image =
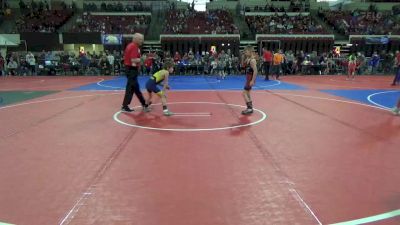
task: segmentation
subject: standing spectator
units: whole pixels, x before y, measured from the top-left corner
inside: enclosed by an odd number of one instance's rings
[[[217,71],[219,79],[225,79],[225,74],[224,70],[225,66],[225,57],[221,57],[217,62]]]
[[[301,52],[297,55],[297,72],[300,71],[301,73],[303,65],[303,63],[304,59],[305,61],[305,56],[303,51],[299,51]]]
[[[204,73],[209,74],[210,74],[210,55],[208,51],[206,52],[205,53],[205,54],[202,60],[203,61],[204,69]]]
[[[293,70],[295,57],[292,51],[289,51],[286,56],[287,68],[287,73],[289,74],[293,74]]]
[[[328,74],[329,69],[328,68],[328,58],[326,54],[327,53],[323,53],[320,57],[319,62],[319,70],[322,72],[319,74],[326,74],[324,75]]]
[[[384,73],[383,72],[385,67],[386,67],[387,61],[387,54],[385,50],[382,50],[380,54],[378,54],[380,59],[380,63],[379,63],[377,71],[380,72]]]
[[[26,61],[28,65],[31,75],[36,75],[36,60],[34,55],[30,52],[28,52],[28,54],[26,56]]]
[[[5,60],[1,54],[0,56],[0,76],[6,75],[5,72]]]
[[[232,61],[233,65],[233,68],[234,74],[239,74],[240,62],[239,57],[233,57]]]
[[[79,75],[80,65],[77,58],[76,58],[74,54],[71,54],[68,59],[68,64],[70,65],[70,69],[73,75]],[[54,68],[53,66],[52,68]],[[55,74],[55,71],[54,72]]]
[[[326,74],[333,74],[337,72],[335,69],[336,69],[336,64],[333,58],[333,54],[331,51],[329,54],[328,52],[327,61],[327,69]]]
[[[378,66],[379,66],[380,57],[377,53],[376,51],[375,51],[372,56],[369,62],[369,66],[370,68],[371,74],[375,74],[377,71]]]
[[[384,74],[389,73],[389,75],[393,67],[394,59],[394,54],[393,56],[392,52],[388,52],[386,53],[385,51],[385,54],[383,56],[382,70]]]
[[[270,69],[272,62],[273,56],[271,51],[269,51],[265,46],[263,49],[263,67],[265,78],[265,80],[269,80]]]
[[[355,79],[355,75],[356,65],[357,67],[356,63],[357,61],[355,54],[350,54],[349,58],[348,59],[348,74],[346,80],[352,79],[353,80]]]
[[[90,62],[88,66],[88,71],[86,72],[90,75],[96,75],[96,76],[100,74],[98,67],[98,64],[95,57],[93,55],[90,60]]]
[[[140,58],[140,65],[139,67],[140,75],[144,75],[146,71],[145,62],[147,55],[148,54],[143,54]]]
[[[215,59],[211,60],[211,65],[210,63],[211,67],[211,75],[214,75],[218,70],[218,58],[213,58]]]
[[[99,62],[99,65],[101,69],[101,74],[104,75],[109,75],[111,74],[110,65],[106,55],[102,55],[102,56]]]
[[[152,73],[153,61],[153,55],[150,51],[146,56],[146,58],[144,62],[144,64],[146,68],[146,75],[150,75],[151,71]]]
[[[306,67],[308,68],[304,71],[308,71],[305,73],[310,75],[312,74],[315,74],[319,71],[315,71],[316,67],[318,64],[319,58],[318,60],[317,53],[314,51],[313,51],[309,54],[307,54],[306,58],[308,58],[309,62],[309,66]]]
[[[230,75],[232,74],[234,66],[233,65],[233,58],[234,57],[230,56],[229,55],[228,60],[226,65],[227,69],[227,74]]]
[[[279,49],[278,48],[278,52],[273,55],[273,61],[272,72],[273,74],[271,75],[275,75],[277,81],[278,79],[279,81],[279,77],[282,71],[282,64],[284,60],[284,57],[281,50]]]
[[[90,66],[90,61],[91,61],[89,52],[85,53],[87,54],[81,54],[80,57],[80,62],[82,66],[82,71],[83,69],[84,73],[88,72],[89,64]]]
[[[111,75],[114,75],[114,70],[115,64],[114,66],[115,59],[113,54],[109,53],[107,54],[107,58],[111,72]]]
[[[398,51],[396,51],[395,61],[394,65],[396,68],[396,74],[392,83],[392,86],[394,86],[400,82],[400,52]]]
[[[203,72],[202,63],[202,57],[200,53],[198,52],[200,51],[197,51],[194,57],[194,64],[196,68],[196,75],[200,74],[198,73],[203,74],[204,70]]]
[[[19,65],[19,69],[18,74],[22,75],[20,76],[25,76],[29,74],[30,72],[30,68],[29,64],[25,59],[21,59]]]
[[[357,58],[357,69],[358,75],[362,75],[364,72],[366,68],[366,59],[363,53],[359,52],[358,51]]]

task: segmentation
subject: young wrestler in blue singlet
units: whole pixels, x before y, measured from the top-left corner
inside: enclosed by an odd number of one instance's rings
[[[170,116],[174,114],[168,110],[167,105],[165,93],[165,91],[170,89],[169,85],[168,84],[168,80],[169,74],[173,72],[174,68],[174,64],[172,62],[168,61],[164,63],[163,68],[151,76],[149,80],[147,81],[146,86],[149,96],[147,101],[147,105],[150,105],[152,102],[153,93],[154,93],[160,97],[161,99],[163,110],[163,114],[166,116]],[[160,90],[160,88],[156,85],[159,85],[162,84],[164,89]]]

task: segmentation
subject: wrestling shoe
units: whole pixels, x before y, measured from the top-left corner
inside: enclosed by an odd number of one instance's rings
[[[395,107],[395,108],[392,109],[392,113],[395,115],[399,116],[400,114],[400,108]]]
[[[249,108],[247,108],[247,109],[242,111],[241,114],[244,115],[248,115],[253,113],[253,109]]]
[[[172,112],[168,110],[164,110],[163,113],[165,116],[171,116],[174,114]]]

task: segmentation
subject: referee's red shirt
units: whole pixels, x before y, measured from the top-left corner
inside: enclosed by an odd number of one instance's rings
[[[267,62],[272,62],[273,56],[271,52],[267,50],[264,50],[263,55],[264,61]]]
[[[127,46],[124,53],[124,65],[127,66],[132,66],[131,58],[132,59],[140,58],[141,56],[140,54],[140,50],[136,43],[132,42],[127,45]],[[139,67],[140,65],[140,63],[138,63],[137,62],[136,67]]]

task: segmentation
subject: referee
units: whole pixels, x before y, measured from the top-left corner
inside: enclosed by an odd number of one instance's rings
[[[139,33],[135,33],[132,42],[128,44],[124,52],[124,58],[125,72],[127,77],[127,81],[125,94],[124,99],[122,105],[121,111],[126,112],[130,112],[135,111],[128,107],[131,102],[134,94],[135,93],[141,104],[143,108],[143,111],[147,112],[148,110],[145,100],[142,93],[141,93],[138,81],[138,75],[140,67],[141,57],[139,48],[142,44],[144,40],[143,35]]]

